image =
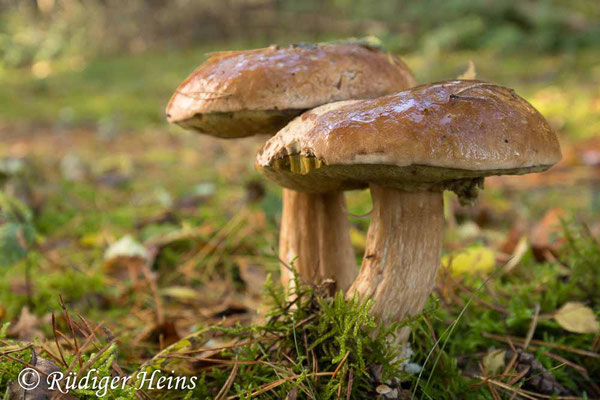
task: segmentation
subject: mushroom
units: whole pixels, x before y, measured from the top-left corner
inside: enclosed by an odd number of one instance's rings
[[[374,98],[414,86],[412,74],[400,59],[370,46],[346,43],[337,44],[295,45],[283,48],[276,46],[255,50],[212,53],[207,61],[189,76],[178,88],[167,106],[167,120],[183,127],[221,138],[238,138],[262,133],[273,135],[295,117],[308,109],[340,100]],[[313,194],[284,190],[279,254],[282,261],[282,282],[287,285],[290,277],[288,266],[293,260],[299,276],[316,283],[328,278],[336,279],[338,288],[346,290],[358,272],[350,241],[343,192]],[[329,236],[327,232],[333,232],[336,236]]]
[[[420,86],[378,99],[336,103],[314,109],[298,117],[265,144],[257,158],[257,164],[267,177],[286,187],[319,193],[370,186],[373,204],[372,218],[367,237],[367,244],[360,273],[347,292],[349,298],[355,294],[373,299],[372,313],[385,322],[399,321],[422,310],[433,287],[441,256],[443,220],[443,190],[453,190],[464,203],[475,198],[485,176],[539,172],[549,168],[561,158],[557,137],[548,123],[532,106],[510,89],[482,81],[456,80]],[[404,341],[409,334],[406,328],[399,339]]]

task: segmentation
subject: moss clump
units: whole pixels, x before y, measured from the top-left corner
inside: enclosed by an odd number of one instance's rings
[[[347,301],[341,291],[334,297],[324,297],[324,289],[305,286],[296,278],[295,300],[289,302],[281,288],[272,284],[269,278],[265,289],[270,307],[265,323],[242,327],[228,328],[212,327],[201,336],[225,341],[234,340],[236,344],[230,345],[209,357],[205,355],[192,358],[181,358],[182,354],[194,354],[195,349],[174,346],[155,357],[157,363],[156,368],[186,371],[193,367],[199,379],[198,387],[190,394],[191,398],[214,398],[224,387],[226,396],[235,395],[244,400],[263,393],[270,398],[285,398],[290,393],[295,392],[298,399],[329,399],[340,398],[373,399],[377,385],[393,378],[400,378],[406,375],[401,368],[403,360],[400,356],[400,347],[389,345],[401,324],[382,328],[369,313],[371,301],[362,302],[357,298]],[[144,372],[153,367],[152,361],[144,366]]]

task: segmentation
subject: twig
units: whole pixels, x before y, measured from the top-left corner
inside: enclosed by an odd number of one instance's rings
[[[334,373],[328,372],[322,372],[315,374],[314,373],[303,375],[293,375],[289,377],[280,379],[276,381],[263,385],[258,391],[253,392],[249,395],[251,398],[259,395],[275,388],[289,381],[302,377],[328,376],[330,376]],[[225,399],[227,400],[231,400],[241,397],[238,395],[233,395],[235,396],[230,396]]]
[[[527,335],[524,342],[522,346],[524,350],[526,350],[530,343],[532,339],[535,332],[540,311],[540,304],[536,302],[534,310],[534,315],[531,322]]]
[[[0,353],[0,357],[4,356],[8,354],[24,351],[32,347],[33,345],[34,344],[29,344],[29,345],[19,348],[11,350],[8,350],[4,352]]]
[[[239,364],[235,363],[233,367],[231,372],[227,380],[215,397],[215,400],[221,400],[227,393],[230,389],[237,375]]]
[[[153,277],[148,265],[146,264],[143,269],[144,276],[150,287],[155,305],[155,313],[157,326],[161,327],[164,323],[164,315],[162,307],[162,303],[160,295],[157,287],[155,278]],[[159,343],[160,349],[164,349],[164,336],[163,332],[159,332]]]
[[[353,370],[354,369],[350,368],[349,373],[347,391],[346,400],[350,400],[350,398],[352,390],[354,376],[353,374]]]
[[[333,376],[332,374],[332,379],[336,379],[335,378],[342,367],[345,363],[348,358],[350,351],[347,351],[343,358],[338,364],[338,365],[334,371]]]
[[[82,367],[82,361],[79,354],[79,348],[73,327],[71,323],[71,320],[67,310],[63,299],[61,295],[59,295],[59,300],[68,326],[71,332],[73,342],[76,355],[80,368]]]
[[[52,326],[54,337],[55,342],[62,362],[65,367],[68,366],[64,357],[61,346],[60,345],[58,340],[57,333],[56,322],[54,312],[52,312],[51,317]]]
[[[529,341],[531,344],[553,348],[580,355],[595,358],[600,358],[600,354],[593,352],[570,347],[558,344],[533,339]],[[489,333],[485,332],[482,332],[482,336],[487,338],[496,340],[501,341],[507,343],[512,340],[516,342],[521,342],[525,340],[525,339],[512,336],[506,336],[506,338],[502,336]]]
[[[533,400],[538,400],[538,398],[548,399],[565,400],[584,400],[582,397],[564,396],[546,395],[517,388],[511,386],[502,382],[492,379],[487,379],[487,381],[499,387],[512,392],[517,392],[517,394],[528,399]],[[479,379],[485,379],[481,376],[475,376]]]

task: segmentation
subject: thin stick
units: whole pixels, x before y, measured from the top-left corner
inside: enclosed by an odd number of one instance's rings
[[[539,398],[547,399],[566,400],[584,400],[580,397],[566,396],[562,396],[546,395],[542,394],[521,389],[515,388],[502,382],[491,379],[487,379],[487,381],[497,386],[512,392],[517,392],[521,396],[531,400],[536,400]],[[475,376],[480,379],[485,379],[480,376]]]
[[[350,398],[352,390],[354,376],[353,374],[353,370],[352,367],[349,371],[348,384],[347,391],[346,400],[350,400]]]
[[[239,364],[235,363],[233,368],[227,380],[216,396],[214,400],[221,400],[227,393],[230,389],[237,375]]]
[[[68,326],[71,332],[73,342],[76,355],[80,368],[83,366],[82,361],[79,354],[79,348],[73,327],[71,323],[71,320],[67,310],[63,299],[61,295],[59,295],[59,300]]]
[[[523,344],[523,349],[526,350],[530,343],[532,339],[535,332],[540,311],[540,304],[536,302],[535,306],[534,313],[527,335]]]
[[[55,342],[60,356],[60,358],[64,366],[68,366],[64,357],[61,346],[60,345],[58,340],[55,316],[54,312],[52,312],[51,317],[52,326],[54,337]]]
[[[596,358],[600,358],[600,354],[594,352],[578,349],[563,345],[546,342],[539,340],[532,339],[530,342],[531,344],[553,348],[589,357]],[[502,336],[489,333],[485,332],[482,332],[482,336],[488,338],[500,341],[507,343],[511,340],[518,342],[524,341],[525,339],[513,336],[506,336],[506,338]]]
[[[340,370],[345,363],[348,358],[350,351],[347,351],[345,355],[336,368],[332,376],[332,379],[334,379],[337,375]]]
[[[305,377],[326,376],[330,376],[334,373],[328,372],[320,372],[322,373],[312,374],[314,373],[303,375],[293,375],[289,377],[280,379],[278,380],[262,386],[260,389],[250,394],[251,398],[259,395],[275,388],[285,383],[294,379],[300,378],[301,376]],[[230,396],[225,399],[227,400],[232,400],[240,397],[237,395],[233,395],[235,396]]]

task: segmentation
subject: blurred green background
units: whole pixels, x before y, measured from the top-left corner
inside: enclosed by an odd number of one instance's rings
[[[219,1],[157,0],[0,0],[0,119],[4,121],[53,122],[62,126],[81,122],[114,128],[164,123],[163,108],[175,87],[202,59],[207,51],[264,46],[273,43],[311,42],[370,35],[379,37],[388,49],[405,56],[420,82],[454,77],[466,68],[468,60],[474,60],[480,78],[515,86],[561,128],[573,135],[588,137],[600,131],[598,96],[600,73],[600,2],[593,0],[552,0],[530,1],[486,0],[371,1],[363,0],[225,0]]]

